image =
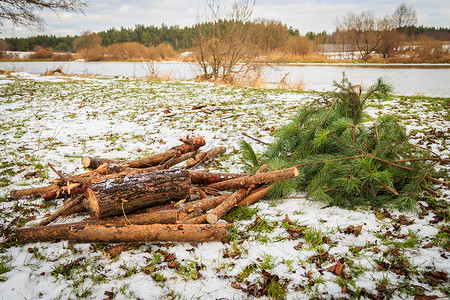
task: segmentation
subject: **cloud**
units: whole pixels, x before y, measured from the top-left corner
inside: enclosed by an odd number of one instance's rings
[[[206,7],[206,0],[189,1],[183,0],[135,0],[125,2],[121,0],[97,0],[91,1],[85,10],[85,14],[65,13],[56,14],[50,11],[45,10],[41,13],[47,24],[44,32],[30,31],[24,28],[13,28],[6,23],[0,36],[26,36],[40,34],[49,34],[60,35],[61,33],[75,35],[87,30],[96,32],[109,29],[113,27],[118,28],[122,27],[131,28],[138,24],[159,26],[163,23],[169,25],[189,26],[196,23],[198,14],[203,14]],[[355,0],[257,0],[254,9],[253,18],[275,19],[289,26],[299,29],[302,34],[308,31],[319,32],[325,30],[331,33],[335,28],[335,20],[350,11],[357,13],[371,8],[377,16],[392,14],[403,1],[381,0],[369,0],[365,1]],[[427,0],[410,0],[406,3],[417,11],[420,26],[450,27],[450,2],[446,0],[431,1]],[[218,0],[221,6],[226,9],[231,7],[232,0]]]

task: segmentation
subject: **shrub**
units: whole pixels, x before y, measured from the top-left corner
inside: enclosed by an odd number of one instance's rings
[[[173,58],[176,56],[176,52],[175,51],[171,45],[166,43],[160,43],[155,49],[155,51],[159,57],[160,58],[164,60],[166,59]]]
[[[150,58],[150,52],[148,48],[141,44],[137,42],[127,42],[121,43],[114,44],[110,46],[106,49],[106,53],[109,59],[116,60],[142,59]]]
[[[102,46],[98,45],[92,48],[86,48],[81,50],[77,52],[78,55],[86,61],[100,61],[104,59],[105,52],[105,48]]]
[[[70,61],[74,60],[72,53],[68,52],[64,53],[62,53],[54,54],[53,59],[55,61]]]
[[[297,55],[305,55],[313,51],[315,46],[314,42],[305,37],[299,36],[296,36],[292,37],[287,41],[286,50],[291,53]]]
[[[30,55],[29,58],[32,59],[52,59],[54,54],[53,50],[51,47],[47,48],[44,48],[40,46],[36,46],[34,49],[35,52]]]

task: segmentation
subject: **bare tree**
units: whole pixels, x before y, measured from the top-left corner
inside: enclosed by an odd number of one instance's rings
[[[87,6],[86,2],[79,0],[0,0],[0,26],[6,20],[16,26],[35,27],[41,27],[45,24],[45,20],[38,13],[44,9],[49,9],[56,12],[70,11],[75,12],[81,12]]]
[[[416,12],[412,7],[408,6],[404,3],[402,3],[396,10],[393,14],[392,17],[394,24],[396,28],[402,28],[414,26],[416,25],[418,21]]]
[[[395,45],[391,45],[388,39],[393,36],[391,34],[394,29],[392,23],[392,19],[389,15],[381,18],[375,17],[372,11],[368,10],[358,14],[348,13],[340,20],[338,18],[336,32],[340,41],[353,45],[360,53],[363,60],[368,59],[371,55],[373,53],[380,51],[381,47],[384,47],[383,51],[391,51]]]
[[[198,36],[195,41],[197,48],[197,61],[202,73],[202,79],[214,81],[221,81],[227,83],[235,83],[236,78],[241,74],[249,72],[254,67],[250,62],[250,18],[252,14],[254,5],[254,1],[246,0],[241,0],[235,1],[229,11],[223,11],[219,4],[219,0],[207,0],[207,21],[197,24],[198,32]]]

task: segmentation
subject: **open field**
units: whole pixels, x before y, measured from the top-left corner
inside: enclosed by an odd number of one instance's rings
[[[450,192],[448,187],[440,186],[442,198],[424,197],[418,212],[401,212],[394,209],[364,207],[348,210],[307,201],[301,193],[279,200],[263,200],[246,208],[235,210],[227,216],[227,221],[234,223],[227,242],[148,244],[132,247],[113,258],[104,254],[110,245],[70,244],[66,242],[17,245],[0,249],[0,299],[53,299],[82,298],[103,299],[245,299],[257,296],[279,299],[354,299],[413,299],[418,296],[450,297],[450,237],[449,220]],[[270,131],[293,118],[300,106],[319,98],[319,94],[277,90],[237,88],[206,84],[155,82],[125,79],[37,76],[21,73],[0,76],[0,226],[2,237],[17,227],[28,226],[40,221],[44,215],[62,206],[62,199],[46,204],[42,199],[11,201],[8,197],[10,191],[23,188],[43,186],[56,177],[45,165],[50,162],[66,174],[82,173],[81,157],[86,155],[117,159],[133,159],[159,152],[179,144],[178,138],[187,136],[205,136],[207,149],[223,145],[227,148],[227,153],[209,166],[211,171],[243,172],[239,154],[239,140],[244,139],[258,150],[263,146],[243,135],[245,133],[266,142],[272,142]],[[450,98],[401,97],[396,96],[382,103],[374,101],[366,112],[369,122],[381,114],[394,113],[406,127],[413,141],[448,159],[450,154]],[[292,229],[302,229],[302,236],[292,235]],[[76,216],[63,222],[79,220],[85,216]],[[295,224],[288,225],[286,216]]]

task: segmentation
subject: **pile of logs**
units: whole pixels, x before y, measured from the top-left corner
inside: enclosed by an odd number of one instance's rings
[[[251,176],[241,173],[218,173],[192,169],[226,152],[225,147],[214,148],[202,153],[199,149],[206,144],[203,136],[191,139],[180,139],[182,144],[159,154],[132,161],[118,162],[105,159],[86,157],[82,159],[83,166],[92,170],[82,174],[66,177],[49,163],[49,166],[59,177],[46,187],[21,190],[11,192],[11,198],[17,199],[29,196],[40,196],[47,201],[58,198],[67,199],[61,208],[32,227],[17,229],[14,235],[15,240],[23,242],[67,240],[71,242],[89,243],[152,242],[164,242],[225,241],[227,236],[227,222],[216,222],[234,207],[248,205],[264,197],[270,188],[269,183],[298,176],[298,170],[294,168],[267,172],[267,166],[263,166],[257,173]],[[54,221],[74,213],[90,212],[89,217],[79,222],[48,225]],[[181,168],[171,168],[182,162],[186,162],[186,166]]]

